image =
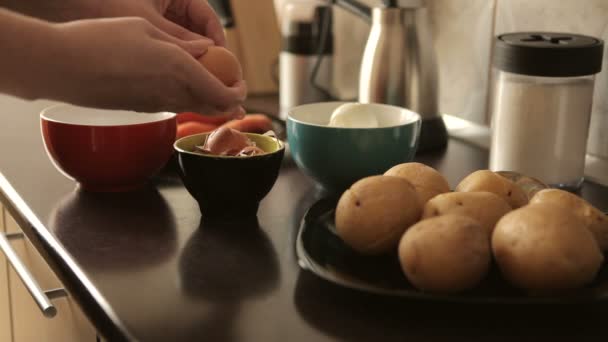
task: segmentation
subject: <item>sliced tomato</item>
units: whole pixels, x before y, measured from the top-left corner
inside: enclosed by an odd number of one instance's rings
[[[188,122],[184,122],[177,125],[177,130],[176,139],[195,134],[202,133],[210,132],[219,127],[216,125],[198,122],[192,121]]]

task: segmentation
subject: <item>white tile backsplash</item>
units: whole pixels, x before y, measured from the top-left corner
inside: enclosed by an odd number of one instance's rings
[[[359,72],[362,56],[370,28],[369,24],[350,13],[334,5],[334,56],[333,79],[334,95],[341,99],[348,100],[356,99],[358,96],[358,86]],[[379,1],[371,0],[364,0],[360,2],[370,6],[378,5]]]
[[[489,74],[491,43],[493,35],[494,1],[490,0],[428,0],[435,41],[435,46],[438,60],[440,91],[440,111],[445,114],[455,115],[479,123],[484,123],[486,115],[486,104]]]

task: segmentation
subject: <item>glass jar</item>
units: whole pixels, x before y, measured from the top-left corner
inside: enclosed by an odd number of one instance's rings
[[[495,40],[490,107],[492,118],[492,142],[490,154],[490,169],[496,171],[515,171],[540,180],[552,186],[577,191],[583,181],[587,139],[593,99],[594,77],[601,69],[603,43],[600,39],[575,34],[536,32],[500,34]]]

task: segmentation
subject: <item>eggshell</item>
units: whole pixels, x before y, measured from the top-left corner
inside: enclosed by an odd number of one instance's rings
[[[246,135],[233,129],[225,127],[221,127],[211,133],[204,144],[203,149],[214,155],[235,155],[251,144]]]

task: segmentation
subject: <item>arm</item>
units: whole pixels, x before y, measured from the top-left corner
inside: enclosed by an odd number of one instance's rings
[[[163,110],[178,111],[197,111],[212,114],[223,111],[238,113],[247,90],[243,82],[228,88],[213,76],[193,58],[202,55],[212,42],[206,39],[189,41],[179,39],[162,32],[142,18],[127,18],[84,20],[60,24],[53,24],[0,9],[0,91],[29,99],[47,98],[87,106],[106,108],[117,108],[151,112]]]
[[[206,0],[0,0],[0,5],[23,14],[51,21],[62,22],[81,19],[135,16],[144,18],[162,30],[178,38],[187,40],[199,39],[203,36],[211,38],[217,45],[225,46],[225,38],[222,26],[215,12]]]
[[[10,94],[29,99],[41,97],[40,88],[48,87],[50,77],[48,68],[41,68],[41,59],[45,53],[51,53],[53,36],[52,31],[52,26],[46,22],[13,13],[0,8],[0,76],[0,91]]]
[[[98,17],[98,4],[99,0],[0,0],[0,6],[19,13],[38,18],[54,22],[62,22],[81,19]]]

